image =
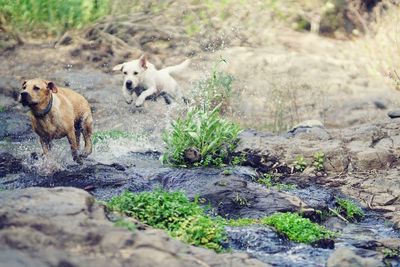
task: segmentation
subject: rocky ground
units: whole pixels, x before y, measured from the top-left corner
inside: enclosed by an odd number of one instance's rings
[[[212,49],[180,35],[165,39],[163,34],[169,27],[153,32],[156,38],[150,39],[145,24],[139,25],[133,39],[129,39],[116,50],[105,41],[110,35],[127,36],[122,22],[119,32],[106,23],[101,23],[83,35],[67,34],[55,43],[27,43],[4,52],[0,56],[0,106],[5,108],[0,114],[0,187],[5,190],[0,192],[0,266],[145,266],[269,266],[383,266],[384,250],[399,251],[400,206],[398,181],[400,120],[386,115],[398,106],[398,92],[393,90],[380,80],[369,77],[351,56],[351,47],[348,43],[284,29],[269,29],[245,38],[241,35],[226,46],[209,36],[208,40],[214,40]],[[227,170],[207,169],[179,170],[163,167],[158,159],[163,149],[161,133],[180,110],[166,105],[163,101],[147,102],[145,108],[139,110],[125,104],[120,91],[122,77],[109,71],[113,65],[140,54],[141,49],[151,53],[151,59],[158,66],[175,64],[187,57],[193,58],[191,68],[178,79],[189,95],[194,81],[204,77],[221,55],[227,62],[220,67],[235,77],[230,116],[247,128],[241,135],[241,142],[237,152],[246,156],[245,166]],[[184,190],[190,198],[199,195],[210,203],[217,214],[229,218],[248,217],[257,218],[279,211],[301,211],[315,220],[318,210],[327,210],[332,207],[336,196],[351,197],[366,210],[366,217],[360,224],[346,223],[334,217],[322,222],[330,229],[340,231],[341,237],[335,240],[334,248],[318,244],[313,247],[288,241],[275,233],[271,228],[255,226],[228,229],[228,246],[234,253],[220,254],[186,245],[170,238],[161,231],[142,226],[133,233],[112,226],[101,204],[96,203],[95,199],[105,200],[126,190],[137,192],[150,190],[160,186],[168,190]],[[50,161],[35,160],[30,153],[40,151],[36,136],[32,133],[25,110],[13,100],[13,93],[19,90],[22,79],[41,76],[63,86],[68,86],[83,94],[92,105],[96,131],[114,129],[129,131],[139,136],[134,140],[113,140],[106,144],[96,144],[94,152],[82,167],[72,162],[65,140],[57,142]],[[264,187],[253,180],[261,172],[278,172],[282,174],[282,182],[297,184],[296,190],[285,191]],[[303,156],[310,165],[316,152],[325,152],[324,172],[317,172],[311,165],[302,174],[291,172],[296,156]],[[133,52],[121,53],[124,48],[135,47]],[[400,262],[396,258],[390,262],[396,267]],[[396,111],[391,113],[392,117],[400,117]]]

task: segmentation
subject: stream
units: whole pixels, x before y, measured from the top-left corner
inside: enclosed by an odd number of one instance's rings
[[[216,215],[231,218],[247,217],[257,218],[269,215],[275,212],[295,211],[299,208],[295,201],[302,201],[307,208],[325,210],[333,205],[336,196],[346,197],[331,189],[315,185],[303,186],[286,192],[267,188],[253,181],[252,177],[256,175],[255,170],[249,167],[231,167],[228,174],[222,169],[208,168],[176,169],[163,166],[159,160],[161,153],[154,148],[161,146],[153,142],[143,142],[138,146],[137,141],[125,139],[108,140],[96,144],[93,154],[81,166],[72,162],[68,146],[65,140],[57,141],[51,157],[45,160],[32,153],[41,151],[35,136],[31,132],[25,115],[1,112],[0,151],[0,188],[7,190],[30,187],[51,187],[66,186],[84,189],[100,200],[106,200],[126,190],[137,192],[149,191],[161,187],[167,190],[182,190],[191,198],[199,196],[207,200]],[[227,248],[237,251],[247,252],[262,261],[275,266],[324,266],[333,249],[331,245],[313,246],[292,242],[274,231],[271,227],[256,225],[242,227],[227,227],[228,239]],[[326,227],[339,233],[333,247],[349,247],[360,256],[382,259],[382,254],[375,249],[383,239],[400,238],[399,233],[393,230],[390,224],[379,218],[378,213],[366,212],[365,218],[359,223],[346,223],[335,217],[330,217],[323,223]],[[239,196],[246,200],[244,204],[234,200]],[[392,266],[400,266],[400,261],[392,260]]]

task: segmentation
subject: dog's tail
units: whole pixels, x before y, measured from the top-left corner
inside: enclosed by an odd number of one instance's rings
[[[166,67],[167,68],[162,69],[162,71],[164,71],[170,74],[174,73],[178,73],[182,71],[188,67],[190,63],[190,60],[188,59],[178,65]]]

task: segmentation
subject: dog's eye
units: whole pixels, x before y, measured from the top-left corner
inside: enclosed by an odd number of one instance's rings
[[[40,90],[40,88],[36,86],[35,87],[34,85],[33,90],[38,91]]]
[[[125,75],[127,75],[127,72],[125,71],[122,73]]]
[[[136,75],[139,73],[135,71],[133,74]]]

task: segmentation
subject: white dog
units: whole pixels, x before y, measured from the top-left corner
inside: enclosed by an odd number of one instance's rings
[[[154,65],[149,62],[143,54],[139,59],[117,65],[112,69],[115,71],[121,71],[124,75],[124,82],[122,88],[123,95],[127,103],[130,104],[133,102],[133,92],[137,97],[135,104],[136,108],[142,106],[146,98],[154,95],[156,96],[163,95],[168,105],[170,102],[168,97],[178,100],[182,99],[183,95],[179,86],[175,80],[170,74],[184,70],[189,64],[191,60],[186,60],[179,65],[167,67],[158,71]]]

